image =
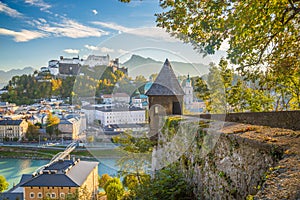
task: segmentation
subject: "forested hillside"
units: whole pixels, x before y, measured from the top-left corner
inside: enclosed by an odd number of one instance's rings
[[[70,102],[73,97],[90,97],[97,96],[101,94],[108,94],[112,92],[116,83],[124,76],[123,72],[116,70],[118,71],[113,72],[111,68],[104,66],[98,66],[92,69],[84,66],[80,69],[80,75],[75,76],[61,77],[55,77],[46,72],[39,72],[35,71],[33,74],[17,76],[12,77],[7,86],[5,87],[8,91],[8,93],[3,94],[1,98],[2,101],[6,101],[14,103],[18,105],[25,104],[31,104],[39,101],[42,99],[54,97],[65,99],[69,97]]]

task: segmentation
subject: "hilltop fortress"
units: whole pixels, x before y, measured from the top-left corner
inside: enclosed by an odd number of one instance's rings
[[[81,66],[87,66],[91,68],[93,68],[96,66],[106,66],[111,67],[113,72],[117,70],[121,70],[124,74],[128,74],[128,69],[124,67],[120,67],[119,59],[117,58],[113,59],[112,60],[108,54],[106,56],[90,55],[86,58],[88,59],[79,58],[79,56],[71,58],[66,58],[62,56],[61,55],[59,60],[50,60],[47,67],[43,67],[39,70],[42,72],[48,72],[52,75],[57,76],[70,76],[77,75]]]

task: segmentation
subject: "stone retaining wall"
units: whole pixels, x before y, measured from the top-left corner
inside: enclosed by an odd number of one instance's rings
[[[200,114],[200,118],[208,119],[212,119],[224,121],[241,123],[257,125],[258,125],[281,128],[296,130],[300,130],[300,111],[281,111],[277,112],[257,112],[239,113],[217,114]]]

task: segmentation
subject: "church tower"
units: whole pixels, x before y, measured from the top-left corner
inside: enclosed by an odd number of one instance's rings
[[[189,75],[188,74],[188,78],[187,78],[183,87],[184,93],[185,93],[184,98],[184,104],[187,106],[192,104],[193,102],[193,89]]]

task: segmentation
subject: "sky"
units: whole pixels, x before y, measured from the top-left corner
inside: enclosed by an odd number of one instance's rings
[[[70,58],[79,56],[84,59],[89,55],[104,55],[109,54],[111,58],[119,58],[122,63],[128,60],[132,54],[136,54],[162,61],[169,57],[169,60],[208,64],[209,62],[213,62],[217,63],[221,56],[225,55],[222,50],[215,55],[204,58],[194,50],[191,46],[180,41],[172,37],[162,29],[157,27],[155,22],[156,18],[153,14],[163,12],[159,5],[159,0],[132,0],[131,4],[122,3],[117,0],[11,0],[0,0],[0,70],[20,69],[29,66],[37,69],[48,65],[48,60],[57,59],[61,56]]]

